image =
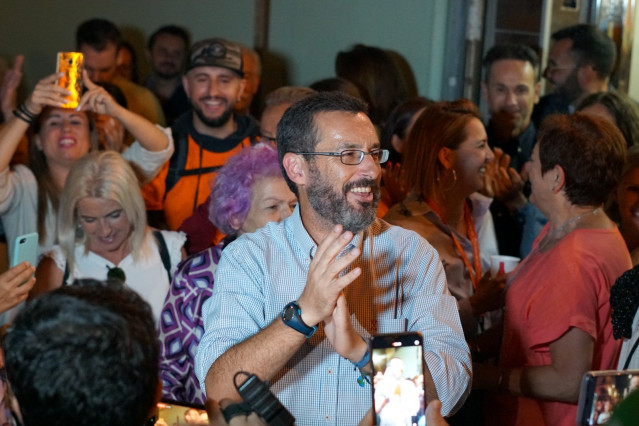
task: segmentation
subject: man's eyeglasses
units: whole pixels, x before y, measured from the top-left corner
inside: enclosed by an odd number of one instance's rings
[[[363,160],[365,155],[370,155],[374,161],[381,164],[387,161],[389,156],[389,150],[383,149],[375,149],[368,152],[360,150],[345,150],[341,152],[296,152],[296,154],[305,155],[316,155],[340,157],[341,162],[346,165],[359,165]]]

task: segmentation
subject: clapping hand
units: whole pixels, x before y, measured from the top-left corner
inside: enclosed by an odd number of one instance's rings
[[[499,148],[494,148],[494,160],[486,165],[486,172],[484,176],[484,187],[481,192],[487,196],[499,200],[513,208],[517,207],[523,202],[525,205],[526,200],[522,190],[525,182],[525,177],[521,175],[513,168],[509,166],[511,157]]]
[[[5,74],[0,87],[0,111],[1,111],[5,121],[8,119],[12,112],[17,106],[17,90],[22,78],[22,67],[24,60],[24,55],[17,55],[14,60],[13,66]]]
[[[360,254],[360,249],[356,247],[338,259],[339,253],[353,240],[353,235],[350,231],[343,232],[342,225],[336,225],[318,246],[314,257],[310,264],[305,288],[298,300],[302,313],[302,319],[308,325],[312,326],[324,320],[333,314],[343,289],[356,279],[361,273],[361,268],[355,268],[343,275],[339,276]]]

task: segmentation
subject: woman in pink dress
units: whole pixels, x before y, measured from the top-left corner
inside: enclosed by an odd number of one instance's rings
[[[475,387],[500,391],[499,397],[490,404],[490,423],[504,425],[574,425],[581,379],[587,370],[615,369],[619,347],[614,341],[610,319],[609,291],[616,279],[631,266],[629,253],[615,223],[604,213],[603,204],[618,182],[626,154],[626,144],[620,132],[612,123],[599,118],[577,114],[550,116],[540,128],[537,145],[527,166],[532,189],[530,200],[550,220],[534,243],[533,250],[510,276],[506,294],[503,331],[498,367],[475,366]]]

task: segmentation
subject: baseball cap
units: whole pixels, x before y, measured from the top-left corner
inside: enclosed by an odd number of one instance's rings
[[[190,50],[189,55],[189,59],[186,70],[187,72],[194,68],[202,66],[212,66],[226,68],[237,73],[240,77],[244,77],[242,55],[240,46],[221,38],[212,38],[199,41],[194,44]]]

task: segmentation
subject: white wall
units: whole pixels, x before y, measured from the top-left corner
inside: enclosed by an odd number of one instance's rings
[[[307,85],[316,80],[334,75],[334,60],[336,53],[358,42],[395,50],[405,56],[413,68],[420,94],[438,99],[442,82],[444,39],[446,32],[446,0],[271,0],[269,49],[283,59],[288,68],[289,84]],[[26,55],[25,74],[25,85],[30,88],[42,77],[54,71],[56,51],[73,49],[75,29],[83,20],[101,16],[119,25],[141,55],[146,37],[159,26],[171,23],[189,28],[194,40],[215,36],[222,36],[251,46],[253,40],[254,0],[114,0],[97,2],[82,0],[53,1],[49,0],[0,1],[0,54],[9,58],[21,52]],[[141,57],[143,71],[149,69]]]

